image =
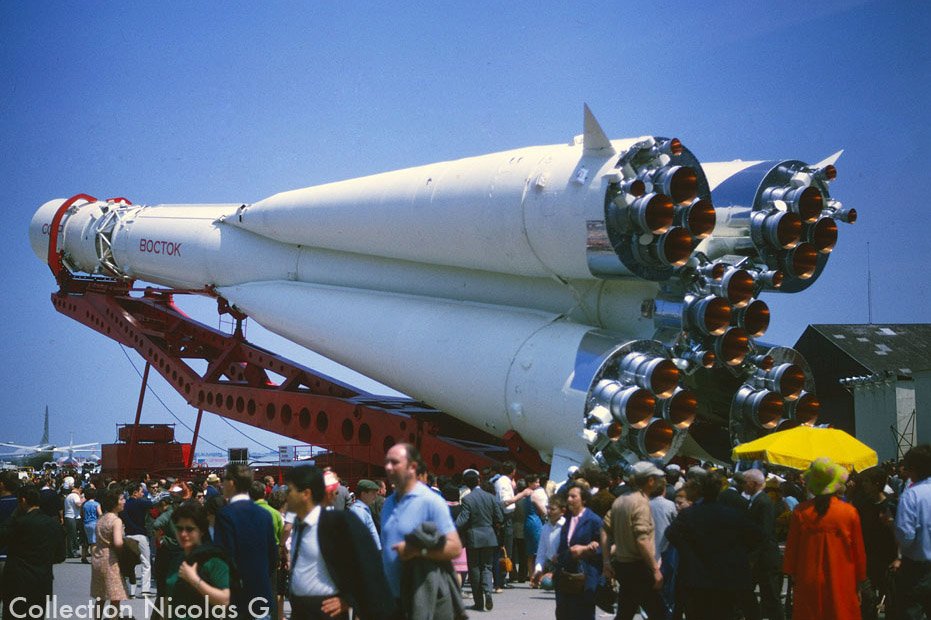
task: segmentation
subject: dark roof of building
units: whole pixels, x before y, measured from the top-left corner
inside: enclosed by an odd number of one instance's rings
[[[931,324],[821,324],[809,326],[825,338],[858,362],[875,373],[890,371],[899,376],[911,376],[913,372],[931,369]]]

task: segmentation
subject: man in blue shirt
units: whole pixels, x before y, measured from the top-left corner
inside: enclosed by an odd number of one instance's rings
[[[417,468],[422,459],[415,445],[400,442],[388,450],[385,459],[385,469],[388,480],[394,485],[395,491],[386,500],[381,512],[381,536],[382,558],[392,595],[400,602],[402,562],[418,557],[424,557],[438,562],[449,561],[461,554],[462,546],[446,502],[427,486],[417,480]],[[445,544],[441,547],[429,550],[406,545],[404,537],[425,522],[435,523],[439,534],[445,535]]]
[[[895,533],[901,552],[901,565],[897,571],[896,582],[900,612],[898,617],[907,620],[917,620],[931,617],[931,529],[929,525],[931,521],[931,444],[923,444],[910,449],[903,458],[904,469],[912,483],[902,494],[898,506],[895,523]]]
[[[375,525],[371,511],[370,506],[373,503],[379,489],[379,485],[371,480],[362,479],[357,483],[356,490],[356,500],[349,506],[349,510],[355,513],[370,532],[377,549],[381,550],[380,536]]]

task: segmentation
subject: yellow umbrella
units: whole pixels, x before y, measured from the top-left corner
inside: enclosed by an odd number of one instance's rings
[[[732,454],[733,460],[758,460],[795,469],[805,469],[818,457],[828,457],[834,462],[848,469],[861,471],[878,464],[877,452],[840,429],[799,426],[788,430],[775,432],[747,443],[736,446]]]

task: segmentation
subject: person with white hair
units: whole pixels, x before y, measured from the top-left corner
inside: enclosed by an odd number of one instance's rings
[[[743,472],[743,487],[745,495],[748,499],[747,511],[752,521],[763,532],[763,543],[751,552],[750,557],[753,579],[760,592],[760,598],[757,602],[755,594],[750,593],[752,600],[748,600],[744,609],[754,609],[753,617],[763,617],[772,620],[784,620],[785,616],[780,597],[782,586],[782,560],[775,532],[775,506],[769,496],[764,492],[765,476],[759,469],[753,468]],[[760,609],[759,615],[754,611]]]

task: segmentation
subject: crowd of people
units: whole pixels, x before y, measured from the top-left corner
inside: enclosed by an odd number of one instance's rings
[[[512,461],[484,471],[469,469],[453,477],[433,477],[413,445],[401,443],[386,452],[383,480],[358,480],[350,490],[333,471],[307,465],[288,468],[283,480],[258,479],[249,467],[235,463],[198,481],[150,478],[119,482],[98,477],[21,480],[15,471],[0,473],[0,617],[25,617],[20,611],[47,604],[53,592],[53,565],[69,557],[90,565],[88,582],[97,617],[118,617],[122,601],[144,597],[147,612],[160,619],[239,618],[303,620],[359,618],[363,620],[456,620],[494,609],[495,599],[518,583],[554,591],[556,620],[594,619],[597,607],[624,620],[640,613],[651,620],[818,619],[927,618],[931,610],[931,445],[913,447],[897,465],[887,464],[852,474],[826,459],[817,459],[805,472],[765,472],[760,465],[734,473],[709,467],[639,462],[629,466],[571,468],[561,485],[535,474],[519,475]]]

